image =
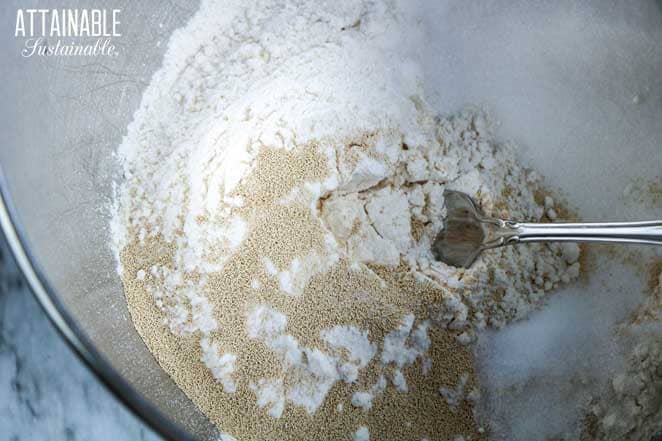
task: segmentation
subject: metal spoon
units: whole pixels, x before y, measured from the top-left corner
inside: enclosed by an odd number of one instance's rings
[[[450,265],[458,267],[469,267],[484,250],[519,243],[554,241],[567,242],[590,242],[662,245],[662,220],[642,222],[584,223],[524,223],[487,217],[481,211],[471,197],[462,192],[446,190],[444,194],[447,211],[443,229],[439,232],[432,246],[432,252],[436,259]]]

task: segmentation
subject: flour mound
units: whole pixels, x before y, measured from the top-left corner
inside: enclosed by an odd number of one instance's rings
[[[532,221],[556,219],[557,211],[539,176],[519,162],[515,146],[497,141],[489,118],[478,109],[440,116],[428,103],[420,61],[425,38],[415,11],[408,2],[338,1],[333,2],[254,0],[245,2],[205,2],[186,27],[173,35],[161,69],[154,75],[117,154],[125,179],[118,184],[112,231],[132,321],[157,360],[198,407],[219,427],[238,438],[325,439],[379,439],[479,437],[471,409],[478,387],[469,348],[479,329],[502,326],[529,315],[551,291],[579,276],[578,247],[538,244],[489,251],[469,270],[453,268],[433,259],[430,248],[445,215],[444,189],[469,192],[489,215]]]
[[[604,394],[590,409],[590,414],[594,419],[594,439],[609,440],[647,440],[662,435],[662,328],[660,324],[662,317],[662,262],[654,267],[652,287],[648,300],[642,304],[631,319],[623,324],[620,337],[624,342],[624,347],[631,348],[626,352],[624,366],[612,376]]]

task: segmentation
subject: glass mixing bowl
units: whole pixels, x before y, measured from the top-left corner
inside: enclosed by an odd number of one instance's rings
[[[180,1],[68,1],[66,7],[121,8],[121,36],[113,39],[120,52],[118,57],[21,57],[24,39],[13,37],[17,1],[4,3],[0,25],[0,79],[1,187],[0,222],[18,261],[39,301],[73,348],[115,394],[160,433],[171,439],[208,439],[218,433],[156,363],[131,325],[108,239],[108,221],[113,181],[119,178],[113,156],[152,73],[159,67],[170,34],[195,12],[197,3]],[[468,104],[486,105],[501,123],[500,134],[525,146],[522,155],[564,193],[585,219],[630,219],[659,217],[659,207],[631,204],[621,194],[633,179],[654,179],[662,168],[662,10],[660,1],[512,2],[477,1],[469,2],[434,2],[422,23],[429,35],[428,50],[438,55],[422,63],[429,103],[441,112],[453,112]],[[624,280],[620,283],[638,290],[641,282]],[[44,7],[63,7],[57,1],[44,2]]]

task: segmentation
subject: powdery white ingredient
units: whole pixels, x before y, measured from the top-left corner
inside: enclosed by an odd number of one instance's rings
[[[380,375],[376,383],[371,387],[370,391],[358,391],[353,393],[351,400],[351,404],[355,407],[361,408],[365,410],[371,410],[373,404],[372,402],[374,398],[383,392],[386,388],[387,384],[386,379],[384,375]]]
[[[396,369],[394,372],[392,381],[397,390],[403,393],[407,393],[408,391],[408,387],[407,382],[405,377],[400,369]]]
[[[337,256],[333,254],[323,257],[316,253],[312,252],[301,259],[297,258],[293,259],[290,264],[289,268],[279,271],[270,260],[265,259],[265,265],[267,265],[267,271],[271,274],[277,276],[280,289],[283,293],[293,296],[297,296],[302,294],[310,279],[316,274],[327,271],[337,260]]]
[[[267,257],[262,258],[266,272],[277,278],[280,290],[287,295],[294,296],[298,296],[302,294],[310,279],[316,274],[324,272],[334,265],[340,256],[332,252],[324,256],[314,252],[312,252],[302,258],[294,258],[290,263],[289,267],[282,270],[276,267],[273,261]]]
[[[590,405],[590,413],[597,418],[598,438],[610,441],[625,440],[647,440],[654,439],[662,433],[662,397],[660,383],[662,376],[662,326],[660,321],[662,317],[662,272],[652,281],[653,289],[645,303],[635,312],[633,323],[628,323],[621,329],[619,341],[624,348],[624,363],[612,376],[602,396]],[[658,261],[658,271],[662,269],[661,265]],[[630,295],[625,291],[622,295]]]
[[[542,301],[544,293],[579,274],[559,256],[559,247],[539,245],[499,250],[483,257],[471,270],[461,272],[433,260],[429,250],[445,211],[443,193],[448,187],[471,193],[487,211],[496,212],[506,193],[518,195],[508,201],[509,214],[519,219],[539,220],[545,209],[534,201],[539,179],[520,165],[512,147],[496,142],[482,113],[469,112],[442,119],[426,103],[422,58],[424,32],[420,32],[418,10],[400,2],[337,1],[321,6],[315,2],[294,2],[292,8],[275,7],[272,2],[253,0],[222,5],[206,0],[189,25],[171,39],[163,67],[154,76],[117,155],[126,180],[117,189],[112,231],[116,255],[135,240],[141,243],[158,238],[173,248],[172,268],[151,269],[147,288],[164,314],[164,322],[174,335],[199,338],[203,361],[226,390],[231,391],[234,355],[219,353],[224,330],[219,328],[211,302],[205,296],[206,276],[221,271],[246,241],[252,226],[236,212],[248,202],[232,193],[252,171],[260,148],[291,150],[326,139],[334,141],[328,151],[329,177],[322,182],[304,182],[279,202],[287,204],[303,195],[311,196],[310,212],[328,232],[327,254],[305,254],[278,265],[264,255],[264,267],[286,296],[300,296],[313,275],[331,267],[341,256],[354,264],[407,265],[416,277],[442,287],[445,294],[433,317],[434,324],[460,331],[469,344],[476,328],[499,327],[524,317]],[[336,381],[354,382],[363,365],[378,354],[362,330],[329,331],[328,348],[304,348],[287,330],[287,316],[266,305],[254,305],[247,317],[246,332],[279,357],[286,372],[282,389],[271,379],[259,379],[252,387],[258,401],[274,416],[286,400],[311,412],[319,407]],[[399,369],[424,356],[430,345],[427,320],[416,325],[414,315],[406,315],[401,326],[389,333],[382,345],[381,363]],[[372,138],[349,155],[345,141],[368,134]],[[361,17],[360,31],[339,33],[349,18]],[[405,378],[393,380],[403,388]],[[383,386],[370,391],[373,396],[387,385]],[[415,220],[423,231],[414,232]]]
[[[455,388],[451,389],[444,387],[440,387],[439,392],[446,401],[450,407],[452,411],[457,412],[457,411],[465,398],[465,388],[469,377],[467,374],[463,374],[460,378]]]
[[[341,378],[338,372],[336,362],[333,358],[318,349],[304,349],[306,362],[302,363],[295,367],[298,372],[298,377],[296,382],[287,390],[287,399],[295,405],[303,407],[309,413],[315,412],[323,403],[325,398],[333,384]]]
[[[268,407],[268,414],[274,418],[280,418],[284,410],[285,404],[284,388],[282,378],[268,380],[266,379],[260,379],[257,384],[253,383],[248,387],[257,395],[257,406],[260,408]]]
[[[331,348],[346,348],[350,355],[350,364],[343,361],[342,355],[327,353],[317,348],[302,347],[295,337],[286,334],[287,316],[265,305],[258,305],[249,312],[247,319],[247,332],[250,338],[261,340],[267,347],[279,355],[286,371],[287,387],[283,387],[282,381],[277,388],[273,383],[262,380],[252,387],[258,398],[258,406],[262,407],[270,405],[270,415],[277,418],[281,415],[285,400],[302,407],[311,413],[319,408],[334,383],[341,380],[352,382],[358,378],[358,370],[366,366],[375,354],[375,346],[367,340],[367,333],[352,327],[341,326],[322,331],[322,338],[330,342]],[[349,336],[348,340],[338,341],[343,334]]]
[[[352,441],[369,441],[370,439],[369,429],[365,426],[360,426],[357,430],[352,436]]]
[[[287,316],[267,305],[257,305],[248,314],[246,323],[247,333],[250,338],[260,340],[270,349],[279,355],[285,369],[288,387],[284,387],[282,381],[276,384],[273,380],[260,379],[257,384],[250,385],[256,395],[259,408],[269,406],[269,414],[276,418],[281,416],[286,399],[293,404],[305,408],[310,414],[320,407],[333,384],[338,381],[354,382],[358,379],[359,371],[367,366],[376,354],[377,346],[368,339],[368,333],[352,326],[338,326],[320,331],[320,337],[331,347],[331,353],[315,348],[302,347],[296,338],[285,333],[287,326]],[[427,334],[428,322],[423,322],[412,332],[414,320],[413,315],[407,315],[403,319],[400,327],[386,336],[384,341],[381,362],[385,365],[393,362],[400,367],[410,364],[426,352],[430,344]],[[358,391],[353,393],[351,401],[353,406],[368,410],[372,409],[372,399],[386,388],[386,379],[382,374],[370,391]],[[401,371],[397,369],[393,378],[394,386],[401,392],[408,392],[406,380]],[[344,359],[343,351],[348,354],[348,360]],[[411,339],[411,346],[406,342]]]
[[[235,368],[236,356],[232,354],[220,354],[217,343],[210,341],[209,337],[203,337],[200,342],[202,352],[201,361],[209,368],[213,375],[222,385],[226,393],[235,393],[237,387],[235,382],[231,376]]]
[[[405,193],[388,187],[376,192],[373,197],[365,206],[369,219],[379,236],[384,239],[395,245],[398,252],[405,252],[409,247],[411,239],[409,207],[409,204]]]
[[[387,131],[378,132],[369,144],[371,157],[389,170],[385,177],[377,166],[365,167],[361,158],[354,162],[343,160],[345,153],[339,152],[338,169],[341,176],[339,188],[330,190],[320,211],[324,224],[333,234],[340,249],[356,262],[393,266],[405,262],[419,280],[436,283],[449,290],[433,319],[436,325],[462,331],[460,341],[464,344],[471,344],[475,337],[474,331],[488,326],[501,327],[511,321],[526,317],[545,298],[545,293],[577,278],[579,273],[579,248],[573,244],[564,245],[566,261],[560,259],[560,244],[528,245],[524,247],[510,247],[484,254],[469,270],[460,272],[436,261],[431,254],[430,247],[438,231],[442,228],[445,211],[444,190],[457,189],[468,193],[476,198],[484,210],[493,214],[520,219],[541,220],[546,208],[535,200],[537,192],[542,190],[540,177],[520,166],[513,146],[494,141],[489,120],[479,112],[465,112],[448,119],[438,119],[428,112],[424,99],[418,97],[416,101],[420,112],[419,127],[401,134],[400,140]],[[460,294],[465,288],[472,291],[471,300]],[[343,185],[348,180],[352,183],[348,189]],[[413,222],[420,223],[415,232]]]
[[[146,282],[147,273],[143,270],[138,270],[137,279],[146,283],[145,288],[154,296],[156,305],[167,314],[164,322],[175,335],[189,336],[197,331],[201,334],[199,342],[201,353],[201,360],[210,370],[215,378],[220,382],[227,393],[234,393],[237,386],[232,377],[236,355],[228,353],[220,353],[217,343],[212,341],[212,333],[217,330],[218,325],[214,316],[213,307],[205,296],[200,293],[199,285],[189,280],[185,280],[181,273],[173,271],[168,268],[154,265],[150,269],[150,281]],[[203,277],[199,283],[205,282]]]
[[[351,174],[342,187],[343,191],[350,192],[357,192],[371,187],[377,184],[388,176],[390,171],[388,165],[383,162],[369,156],[362,155],[361,158],[355,166]]]
[[[373,358],[377,350],[377,346],[369,341],[367,331],[362,331],[353,326],[334,326],[333,328],[322,330],[320,334],[322,339],[331,347],[335,349],[345,349],[348,351],[350,360],[358,362],[358,366],[361,368],[365,367]]]
[[[358,372],[370,362],[376,353],[376,345],[369,341],[367,332],[351,326],[338,326],[320,331],[320,336],[333,350],[345,349],[349,355],[349,363],[343,362],[341,353],[328,354],[317,348],[302,348],[294,337],[284,334],[287,324],[287,316],[265,305],[259,305],[250,312],[247,318],[247,333],[251,338],[264,340],[267,346],[281,355],[285,367],[290,369],[296,380],[286,392],[281,388],[270,387],[264,392],[265,381],[252,388],[258,397],[258,406],[263,407],[270,403],[278,402],[277,411],[270,412],[271,416],[283,414],[279,403],[284,403],[283,396],[296,405],[302,406],[309,412],[314,412],[322,403],[332,385],[337,381],[342,380],[349,383],[358,380]],[[403,320],[403,326],[394,332],[401,336],[402,342],[390,334],[385,338],[382,362],[386,364],[392,361],[401,366],[407,363],[413,363],[418,355],[424,353],[430,345],[427,335],[427,324],[422,324],[412,333],[413,346],[406,348],[405,343],[413,325],[413,315],[408,315]],[[386,385],[382,375],[370,392],[355,392],[352,397],[352,405],[370,410],[374,395],[383,391]],[[396,371],[400,373],[394,377],[394,384],[403,392],[407,391],[406,381],[401,372]]]
[[[432,360],[429,358],[424,358],[422,364],[422,371],[423,375],[428,375],[432,367]]]
[[[249,337],[253,339],[271,340],[285,331],[287,324],[287,317],[283,314],[273,309],[266,305],[258,305],[248,314],[247,321],[247,332]]]
[[[400,254],[396,245],[381,236],[371,224],[362,201],[354,193],[340,198],[329,199],[325,204],[323,215],[329,228],[341,243],[345,243],[350,253],[355,255],[356,259],[361,262],[369,262],[386,265],[396,265],[400,259]],[[353,232],[357,223],[363,227],[357,232]]]
[[[352,396],[351,400],[351,404],[355,407],[359,407],[365,409],[363,410],[368,410],[372,409],[372,401],[374,397],[373,392],[355,392]]]
[[[581,286],[571,288],[550,298],[545,308],[532,314],[528,320],[513,324],[501,330],[484,332],[480,337],[477,349],[477,358],[480,381],[487,391],[479,406],[482,421],[489,423],[495,437],[517,441],[548,438],[573,439],[579,435],[583,416],[589,411],[591,401],[603,395],[611,375],[623,370],[622,344],[614,336],[619,325],[642,299],[642,295],[635,290],[618,294],[619,280],[626,280],[632,277],[625,266],[605,260],[599,262],[606,274],[611,274],[610,279],[588,288]],[[600,402],[606,412],[619,406],[615,398],[610,402]]]
[[[427,334],[429,322],[425,321],[419,324],[412,333],[415,318],[412,313],[404,317],[399,328],[391,332],[385,337],[383,351],[381,356],[381,360],[383,364],[393,363],[400,368],[413,363],[429,349],[430,344],[430,340]]]

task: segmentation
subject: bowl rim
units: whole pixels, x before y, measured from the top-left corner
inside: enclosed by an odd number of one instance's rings
[[[104,386],[127,408],[145,424],[167,440],[178,441],[196,441],[197,439],[169,418],[132,386],[106,359],[97,349],[59,299],[53,286],[43,272],[30,249],[24,230],[19,222],[17,213],[12,201],[5,176],[0,163],[0,229],[4,234],[10,250],[31,291],[52,324],[70,348]]]

